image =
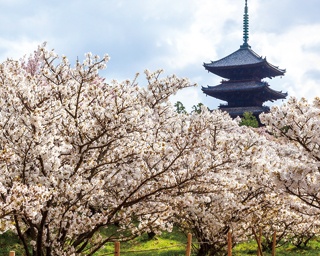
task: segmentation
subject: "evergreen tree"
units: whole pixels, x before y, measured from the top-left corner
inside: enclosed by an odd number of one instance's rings
[[[174,104],[175,109],[176,107],[176,112],[180,114],[186,114],[187,112],[182,102],[178,101]]]
[[[259,123],[256,117],[250,112],[244,112],[242,119],[241,117],[241,122],[238,124],[241,126],[246,126],[255,128],[259,127]]]

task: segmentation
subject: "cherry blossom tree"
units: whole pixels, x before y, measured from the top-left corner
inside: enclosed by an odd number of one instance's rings
[[[236,123],[234,127],[226,118],[222,118],[227,122],[227,126],[216,127],[210,130],[219,130],[219,135],[211,141],[217,141],[220,146],[226,144],[230,157],[228,163],[213,171],[207,170],[206,179],[203,179],[202,184],[208,182],[207,186],[197,187],[192,183],[192,189],[181,196],[179,203],[181,211],[177,216],[177,221],[183,229],[194,234],[199,243],[198,255],[224,255],[226,251],[226,237],[228,231],[232,231],[234,244],[252,238],[261,230],[264,238],[262,246],[264,250],[271,249],[273,233],[277,234],[277,245],[280,246],[290,241],[298,245],[311,239],[318,231],[319,223],[317,219],[307,215],[302,211],[297,211],[297,206],[302,206],[295,197],[279,189],[278,182],[273,180],[274,170],[283,159],[277,150],[282,146],[276,137],[267,133],[264,128],[254,129],[245,126],[239,127]],[[222,157],[224,152],[218,150]]]
[[[320,129],[320,98],[315,98],[312,104],[303,98],[299,100],[293,97],[286,103],[279,107],[273,107],[270,114],[265,114],[261,116],[261,120],[266,124],[267,130],[277,138],[277,144],[274,148],[279,158],[275,158],[274,165],[272,169],[274,180],[284,191],[301,199],[296,203],[292,203],[293,208],[295,206],[301,211],[307,214],[319,214],[320,204],[319,189],[320,143],[320,139],[319,135]],[[301,205],[302,201],[304,206]]]
[[[291,97],[288,102],[280,106],[274,106],[269,114],[264,114],[260,116],[261,121],[266,124],[267,131],[272,135],[269,141],[273,144],[270,148],[269,154],[272,155],[273,160],[266,168],[270,173],[270,180],[274,185],[274,190],[284,197],[289,197],[285,202],[286,206],[285,215],[289,217],[283,220],[287,228],[288,237],[291,238],[291,242],[297,246],[308,243],[310,239],[319,233],[319,211],[320,207],[319,186],[320,142],[319,138],[320,120],[320,99],[316,98],[310,103],[305,98],[299,99]]]
[[[201,147],[203,138],[197,134],[206,127],[200,121],[186,115],[183,119],[175,110],[167,99],[179,89],[191,86],[187,80],[172,76],[160,78],[162,71],[152,72],[146,71],[147,88],[137,86],[134,82],[127,81],[106,83],[98,72],[105,67],[108,57],[100,58],[89,53],[83,63],[77,62],[73,68],[64,55],[60,59],[53,51],[49,51],[44,47],[39,47],[32,58],[20,61],[8,60],[1,64],[0,77],[1,125],[1,164],[2,170],[0,178],[2,213],[2,226],[4,232],[12,222],[25,248],[26,255],[31,255],[30,246],[33,255],[74,255],[82,253],[91,255],[102,247],[106,242],[131,239],[142,232],[170,229],[173,225],[166,221],[171,211],[171,206],[164,203],[169,194],[177,193],[182,187],[196,179],[206,161],[198,161],[193,153]],[[118,227],[115,233],[107,237],[100,236],[101,228],[107,229],[112,226]]]
[[[182,228],[187,232],[192,232],[195,236],[199,243],[198,255],[225,255],[227,242],[226,238],[229,231],[233,233],[233,240],[234,244],[248,239],[252,235],[252,231],[264,225],[268,221],[275,221],[279,210],[283,206],[278,201],[277,194],[273,192],[271,183],[269,185],[269,173],[265,170],[261,160],[268,154],[267,138],[257,130],[251,129],[245,126],[239,127],[235,120],[233,124],[228,120],[229,116],[225,116],[222,123],[212,122],[216,125],[210,130],[220,131],[211,140],[217,142],[216,152],[222,157],[228,152],[228,162],[220,168],[210,169],[207,170],[200,187],[195,188],[194,183],[191,190],[183,195],[179,201],[181,212],[177,216],[177,221]],[[212,116],[217,117],[219,112],[217,112]],[[218,150],[221,146],[225,150]],[[208,151],[211,155],[213,151]]]

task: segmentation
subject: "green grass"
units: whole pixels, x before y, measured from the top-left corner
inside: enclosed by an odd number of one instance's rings
[[[164,233],[156,238],[157,239],[148,240],[147,235],[144,235],[132,241],[125,243],[121,243],[121,249],[122,255],[129,256],[148,256],[152,255],[157,256],[184,256],[185,252],[186,242],[187,240],[185,235],[174,229],[174,232],[170,233]],[[320,239],[314,239],[309,243],[307,248],[298,249],[292,245],[288,245],[277,248],[276,253],[277,256],[296,256],[300,255],[311,256],[320,256]],[[250,256],[257,255],[257,246],[254,240],[249,242],[242,243],[233,248],[233,256]],[[109,244],[102,250],[96,254],[97,256],[110,255],[114,250],[114,244]],[[269,252],[263,252],[263,256],[271,256],[271,251]],[[177,247],[165,249],[167,247],[171,247],[176,246]]]
[[[21,255],[25,255],[24,254],[23,246],[19,243],[19,239],[18,238],[14,233],[10,232],[6,232],[6,233],[0,235],[0,254],[1,256],[4,255],[4,256],[9,255],[10,250],[11,251],[15,251],[17,256]]]
[[[148,239],[148,236],[145,234],[132,241],[121,244],[120,252],[126,256],[145,256],[149,255],[160,256],[180,256],[185,255],[185,250],[187,239],[185,235],[181,233],[176,231],[177,232],[170,233],[166,232],[161,235],[156,237],[152,239]],[[99,256],[108,255],[114,251],[114,244],[112,243],[107,245],[95,255]]]
[[[300,249],[299,249],[294,246],[290,244],[280,247],[276,249],[276,256],[295,256],[299,255],[312,256],[319,256],[320,254],[320,244],[319,240],[315,239],[309,243],[307,247]],[[236,246],[233,250],[233,256],[248,256],[257,255],[257,245],[254,240],[251,242],[243,243]],[[269,252],[263,252],[263,256],[271,256],[271,251]]]
[[[152,239],[148,239],[148,236],[145,234],[132,241],[124,243],[121,243],[121,255],[128,256],[184,256],[187,240],[186,236],[177,230],[171,233],[164,232],[163,234]],[[307,248],[298,249],[291,244],[277,248],[276,253],[277,256],[295,256],[299,255],[310,256],[320,256],[320,238],[310,241]],[[0,256],[5,255],[3,256],[9,255],[9,251],[15,251],[17,256],[23,256],[24,252],[16,236],[10,232],[0,235]],[[257,255],[257,246],[254,240],[246,243],[242,243],[233,248],[233,256],[250,256]],[[95,256],[100,256],[113,255],[114,249],[114,244],[109,242],[105,247],[95,254]],[[271,256],[271,252],[264,252],[263,256]]]

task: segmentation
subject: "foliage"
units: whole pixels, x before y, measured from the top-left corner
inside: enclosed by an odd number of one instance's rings
[[[15,251],[16,255],[23,255],[23,251],[24,253],[23,247],[19,240],[18,236],[12,232],[9,231],[5,233],[0,235],[0,254],[3,255],[9,255],[10,250],[11,251]]]
[[[185,107],[182,102],[178,101],[174,104],[175,109],[176,107],[176,112],[180,114],[187,114],[187,112],[185,108]]]
[[[194,112],[200,114],[202,111],[203,106],[204,108],[204,104],[202,103],[198,103],[197,105],[193,105],[192,108],[192,112]]]
[[[242,125],[255,128],[259,127],[259,123],[256,117],[250,112],[244,112],[243,117],[242,117],[240,122],[239,125],[242,126],[244,126]]]
[[[189,112],[187,112],[185,107],[182,102],[178,101],[174,104],[175,109],[176,107],[176,112],[180,114],[186,114]],[[197,105],[193,105],[192,108],[192,109],[191,113],[195,113],[200,114],[202,110],[202,108],[204,108],[205,107],[203,103],[198,103]],[[208,108],[205,109],[209,110]]]

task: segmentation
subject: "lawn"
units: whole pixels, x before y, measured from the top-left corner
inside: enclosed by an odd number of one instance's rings
[[[129,256],[145,256],[149,255],[160,256],[176,256],[185,255],[185,250],[187,239],[185,235],[176,231],[171,233],[166,232],[161,235],[149,240],[146,234],[132,241],[124,243],[121,243],[121,248],[120,250],[122,255]],[[96,253],[97,256],[101,256],[108,255],[114,251],[114,243],[105,246],[105,248],[101,249],[99,253]]]
[[[149,240],[147,235],[143,235],[135,240],[121,244],[121,255],[128,256],[185,256],[185,251],[187,239],[185,235],[175,229],[171,234],[166,232],[161,235]],[[302,249],[298,249],[291,245],[284,246],[277,248],[276,255],[279,256],[299,255],[312,256],[320,256],[320,239],[313,239],[308,245],[308,247]],[[24,255],[22,248],[17,238],[13,233],[7,232],[7,233],[0,235],[0,255],[9,255],[9,251],[15,251],[17,256]],[[257,255],[257,244],[254,241],[240,244],[233,248],[233,256],[248,256]],[[114,243],[110,243],[94,255],[99,256],[113,255],[114,249]],[[271,256],[271,252],[264,252],[263,256]]]
[[[316,239],[315,239],[309,243],[308,247],[306,247],[302,249],[298,249],[292,245],[287,245],[280,247],[276,249],[276,256],[290,256],[288,255],[295,256],[299,255],[312,256],[319,256],[320,254],[320,241]],[[253,241],[254,242],[243,243],[236,246],[233,250],[233,256],[248,256],[257,255],[257,246],[255,242]],[[272,256],[271,251],[269,252],[263,252],[265,256]]]

